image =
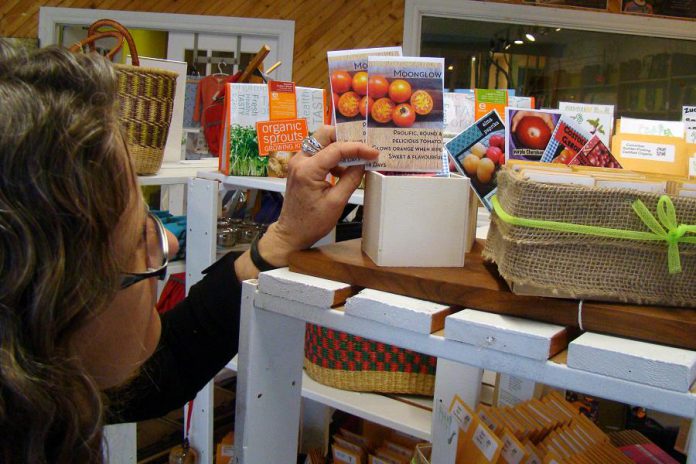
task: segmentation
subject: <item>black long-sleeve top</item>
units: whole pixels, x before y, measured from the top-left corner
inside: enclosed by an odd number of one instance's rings
[[[192,287],[186,299],[161,316],[162,328],[161,338],[153,355],[143,366],[135,378],[124,387],[108,392],[108,423],[139,421],[163,416],[194,398],[197,392],[219,372],[238,351],[241,290],[234,268],[234,262],[240,254],[230,253],[204,271],[204,278]]]

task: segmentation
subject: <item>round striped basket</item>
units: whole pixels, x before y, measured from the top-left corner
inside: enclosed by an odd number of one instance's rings
[[[437,358],[361,337],[311,324],[307,324],[305,334],[305,357],[304,364],[307,374],[317,382],[333,387],[346,390],[425,395],[433,395]]]

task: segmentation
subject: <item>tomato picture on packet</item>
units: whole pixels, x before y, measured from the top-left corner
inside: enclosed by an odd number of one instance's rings
[[[401,47],[385,47],[378,48],[332,51],[327,52],[329,75],[329,81],[331,89],[333,112],[333,121],[336,127],[336,141],[366,142],[366,119],[373,114],[385,121],[391,121],[395,107],[394,102],[388,97],[389,89],[389,84],[386,80],[370,79],[368,72],[368,57],[372,55],[401,56]],[[363,160],[356,158],[342,161],[341,166],[357,164],[365,164]]]
[[[367,117],[368,125],[372,122],[384,125],[380,127],[398,127],[402,128],[417,127],[429,127],[418,123],[438,122],[443,120],[443,94],[440,79],[408,78],[391,78],[381,74],[370,73],[368,80],[368,98],[372,99],[373,105]]]
[[[369,56],[368,61],[367,97],[373,101],[372,107],[365,117],[367,143],[380,151],[380,157],[374,162],[367,164],[366,169],[396,172],[441,172],[446,166],[446,159],[443,159],[442,138],[444,127],[444,103],[443,98],[444,76],[444,58],[413,57]]]

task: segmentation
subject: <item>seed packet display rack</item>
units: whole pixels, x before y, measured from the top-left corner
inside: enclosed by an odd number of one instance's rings
[[[442,331],[425,334],[345,314],[341,308],[320,307],[302,302],[301,293],[313,290],[302,283],[290,297],[277,296],[260,288],[255,280],[243,283],[241,331],[240,336],[236,424],[237,462],[252,464],[294,461],[298,448],[302,378],[303,349],[305,324],[308,322],[439,357],[430,434],[434,456],[449,456],[446,410],[455,392],[469,404],[476,404],[479,397],[483,368],[501,372],[561,388],[566,388],[601,397],[639,405],[687,418],[696,418],[696,395],[691,392],[674,391],[585,371],[569,368],[563,354],[545,361],[528,358],[516,353],[507,353],[480,346],[469,345],[445,337]],[[215,179],[215,174],[208,174],[206,179],[199,177],[189,183],[189,209],[190,227],[188,239],[192,246],[189,256],[187,285],[192,285],[200,276],[200,271],[215,259],[214,230],[220,184],[232,189],[234,182],[252,182],[239,178]],[[191,439],[203,454],[212,452],[212,399],[210,391],[202,391],[197,398]],[[692,428],[688,463],[696,463],[696,431]],[[269,439],[273,440],[274,446],[268,447]]]

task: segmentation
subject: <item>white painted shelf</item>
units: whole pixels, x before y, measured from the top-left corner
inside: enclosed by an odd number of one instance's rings
[[[140,185],[163,185],[186,184],[190,178],[195,177],[199,171],[217,168],[218,164],[218,158],[211,158],[202,160],[185,160],[175,163],[163,163],[161,168],[157,174],[149,176],[139,176],[139,181]]]
[[[552,386],[580,391],[586,394],[637,405],[688,418],[696,416],[696,394],[689,392],[677,392],[570,368],[564,363],[551,360],[544,362],[447,339],[438,334],[425,335],[359,318],[350,316],[339,310],[318,308],[257,292],[253,304],[260,309],[363,337],[472,366],[504,373]]]
[[[378,394],[358,392],[337,389],[316,382],[303,371],[302,378],[302,397],[313,400],[317,402],[384,426],[398,430],[424,440],[431,441],[432,398],[422,397],[405,397],[405,401],[395,396],[387,396]],[[237,372],[237,357],[235,356],[226,367],[233,371]]]
[[[282,178],[261,177],[241,176],[226,176],[216,171],[199,171],[197,174],[198,177],[209,180],[213,180],[221,182],[225,188],[230,189],[246,188],[263,190],[284,193],[286,188],[286,179]],[[363,204],[364,190],[357,189],[349,199],[349,204],[359,205]]]

